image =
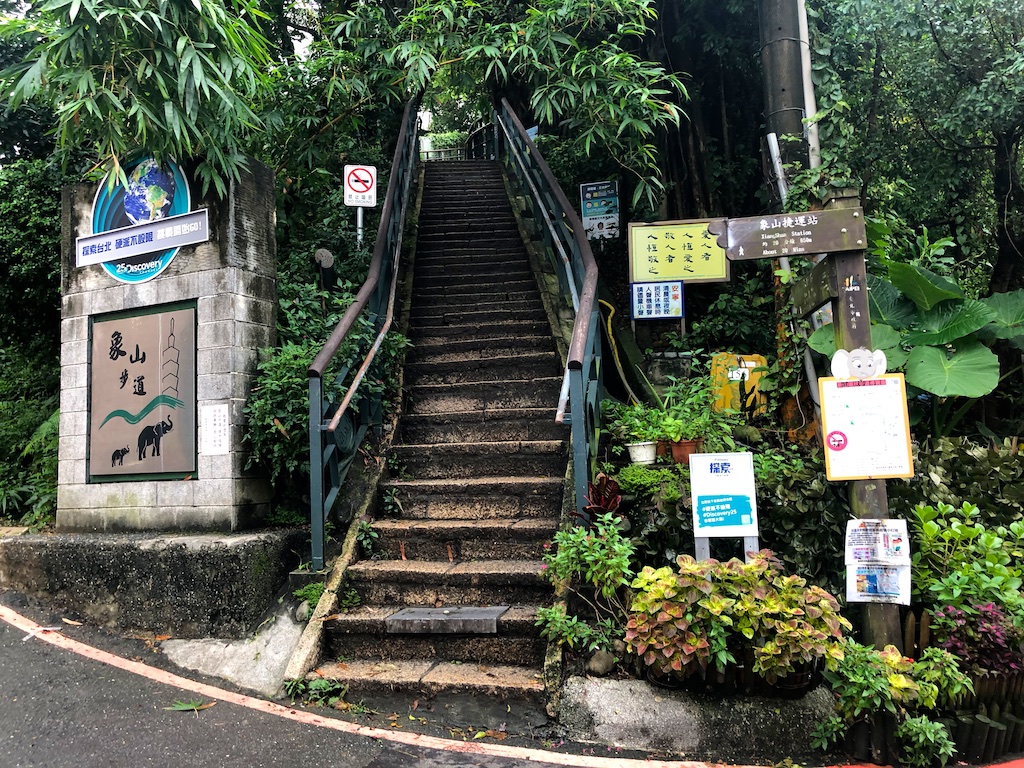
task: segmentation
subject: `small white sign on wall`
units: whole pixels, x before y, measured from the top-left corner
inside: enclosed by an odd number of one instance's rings
[[[229,404],[221,404],[202,406],[200,413],[200,453],[207,455],[225,455],[229,453],[230,443],[230,419]]]

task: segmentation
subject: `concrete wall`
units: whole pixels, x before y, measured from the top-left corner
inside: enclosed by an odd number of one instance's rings
[[[253,161],[239,183],[231,183],[226,201],[193,198],[193,208],[208,207],[211,238],[207,243],[182,248],[165,272],[148,282],[134,285],[114,281],[100,266],[75,267],[75,237],[90,233],[90,211],[96,187],[83,184],[65,189],[62,212],[62,292],[60,432],[57,529],[68,531],[182,530],[234,530],[248,526],[268,512],[271,492],[268,481],[244,469],[248,456],[242,445],[244,424],[243,408],[254,381],[258,349],[273,345],[277,306],[274,176],[269,169]],[[198,455],[197,473],[190,479],[107,482],[88,482],[86,464],[89,397],[89,317],[100,314],[148,307],[195,299],[197,308],[197,415],[204,406],[228,404],[230,415],[230,452],[225,455]]]

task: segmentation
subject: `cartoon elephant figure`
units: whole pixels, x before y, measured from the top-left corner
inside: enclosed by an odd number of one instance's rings
[[[119,465],[123,466],[124,457],[128,454],[130,450],[129,446],[125,446],[124,448],[115,450],[112,454],[112,461],[111,466]]]
[[[152,457],[160,456],[161,452],[161,442],[163,435],[172,430],[173,425],[170,416],[166,420],[146,427],[140,432],[138,440],[138,460],[146,459],[146,451],[152,445]]]

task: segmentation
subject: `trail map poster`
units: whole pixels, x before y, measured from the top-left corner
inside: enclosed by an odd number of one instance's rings
[[[842,380],[830,377],[819,378],[827,478],[831,481],[890,478],[908,478],[914,475],[904,378],[902,374],[886,374],[877,378]]]
[[[122,315],[110,319],[94,320],[91,327],[89,454],[89,474],[92,479],[114,476],[148,474],[186,474],[196,471],[196,309],[189,307],[153,313]]]

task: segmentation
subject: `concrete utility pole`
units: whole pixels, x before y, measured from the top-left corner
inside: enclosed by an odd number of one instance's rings
[[[802,62],[801,26],[797,0],[760,0],[760,20],[761,56],[764,84],[766,131],[779,137],[783,164],[799,163],[802,168],[808,166],[808,153],[804,133],[805,104]],[[784,136],[799,136],[801,141],[783,141]]]

